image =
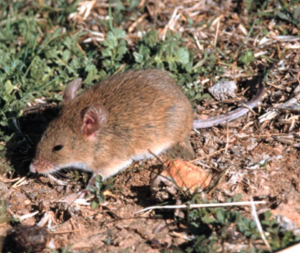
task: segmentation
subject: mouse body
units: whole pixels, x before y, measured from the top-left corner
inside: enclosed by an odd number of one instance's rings
[[[94,175],[101,175],[104,180],[130,165],[131,161],[149,158],[171,148],[176,145],[180,146],[193,156],[193,150],[189,141],[189,135],[192,128],[206,128],[232,120],[246,113],[258,103],[265,91],[261,81],[257,95],[243,107],[223,115],[203,120],[193,121],[193,113],[191,103],[174,80],[165,70],[154,69],[137,70],[111,76],[76,96],[77,92],[81,85],[81,79],[77,79],[68,84],[64,92],[62,107],[59,116],[50,123],[37,146],[35,157],[30,166],[30,172],[48,174],[69,167],[92,171]]]
[[[126,167],[134,160],[139,160],[151,157],[151,152],[157,155],[177,144],[188,143],[189,134],[192,128],[193,118],[192,108],[188,99],[167,72],[156,69],[150,70],[139,70],[113,76],[88,89],[76,97],[76,93],[82,81],[78,79],[69,84],[65,90],[63,102],[59,116],[50,123],[37,146],[35,158],[30,166],[30,171],[45,174],[52,173],[62,168],[70,167],[87,170],[100,175],[105,179],[115,174]],[[193,153],[191,146],[187,144],[187,148]]]

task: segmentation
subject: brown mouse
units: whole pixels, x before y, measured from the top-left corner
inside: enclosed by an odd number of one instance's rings
[[[193,156],[193,150],[189,141],[189,135],[192,128],[206,128],[232,120],[244,114],[258,103],[264,92],[264,88],[260,80],[257,95],[243,107],[223,115],[203,120],[193,121],[193,113],[191,103],[167,72],[155,69],[130,71],[112,76],[76,96],[77,92],[81,85],[81,79],[77,79],[68,84],[64,92],[62,107],[59,116],[50,123],[37,146],[36,155],[30,166],[30,171],[45,174],[52,173],[62,168],[70,167],[92,171],[94,176],[101,175],[105,179],[117,173],[128,166],[134,160],[141,160],[152,156],[149,150],[157,155],[175,145],[179,145]],[[90,180],[90,184],[94,181]]]

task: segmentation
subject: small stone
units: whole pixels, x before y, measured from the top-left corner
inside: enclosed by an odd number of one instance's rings
[[[209,91],[212,96],[217,100],[219,101],[223,101],[227,99],[236,97],[235,92],[235,91],[237,88],[236,83],[233,81],[220,81],[213,86],[209,88]]]

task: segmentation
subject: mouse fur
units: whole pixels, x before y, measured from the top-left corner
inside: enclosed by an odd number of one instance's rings
[[[62,168],[70,167],[87,170],[101,175],[105,179],[115,174],[126,167],[134,160],[139,160],[151,157],[150,151],[157,155],[177,144],[183,144],[193,156],[193,150],[188,142],[189,134],[192,128],[193,116],[191,103],[167,72],[156,69],[131,71],[113,76],[88,89],[76,97],[76,92],[79,87],[78,82],[72,87],[72,83],[66,88],[63,103],[59,116],[50,123],[37,146],[36,156],[30,166],[31,171],[45,174],[52,173]]]

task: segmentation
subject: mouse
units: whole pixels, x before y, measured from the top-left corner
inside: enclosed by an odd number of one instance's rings
[[[82,79],[77,79],[69,83],[65,89],[59,115],[49,124],[37,145],[35,156],[30,165],[30,172],[44,174],[51,174],[63,168],[73,168],[91,171],[93,175],[89,181],[88,186],[94,185],[97,174],[104,180],[116,174],[130,165],[133,161],[137,161],[153,157],[175,146],[181,147],[191,158],[195,155],[189,139],[190,133],[193,128],[207,128],[231,121],[241,116],[257,105],[264,93],[264,86],[260,78],[257,93],[246,105],[222,115],[202,120],[194,120],[191,102],[167,71],[156,69],[140,70],[135,70],[111,76],[77,95],[82,83]]]

